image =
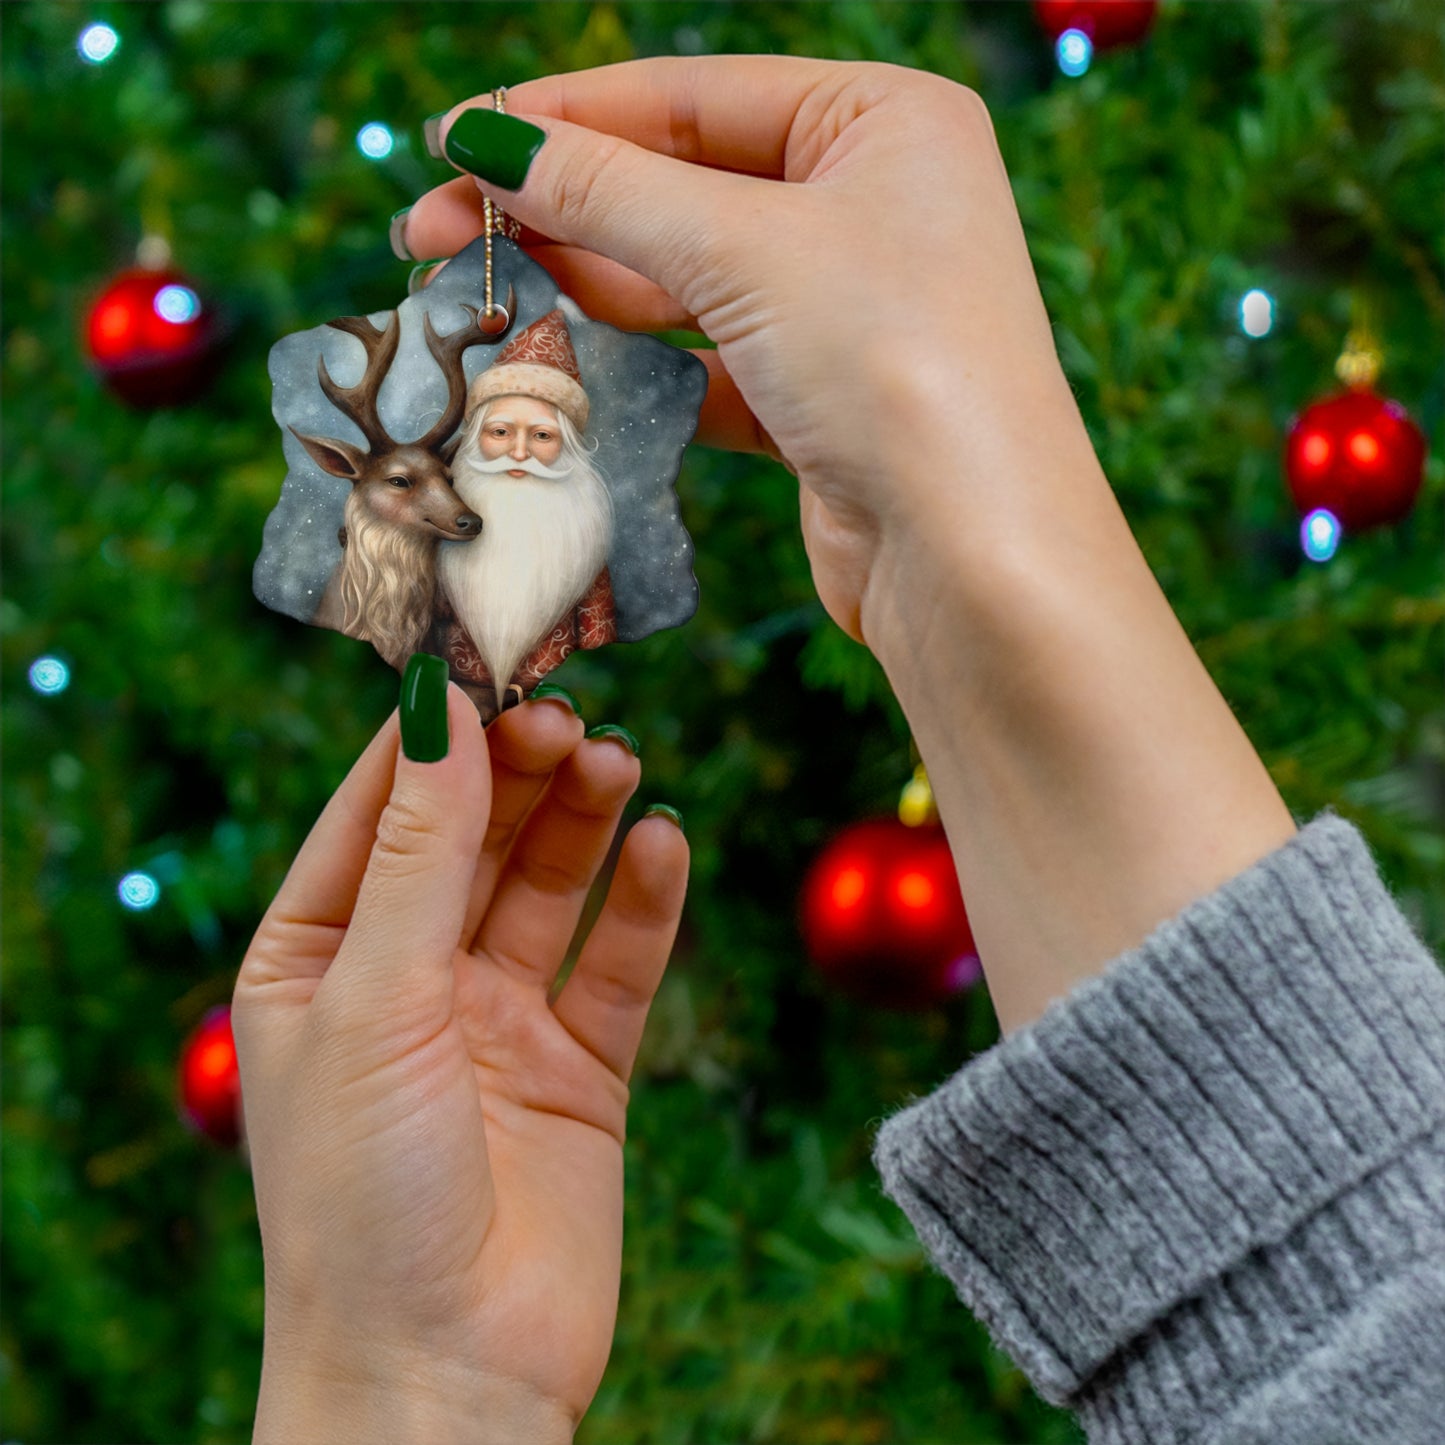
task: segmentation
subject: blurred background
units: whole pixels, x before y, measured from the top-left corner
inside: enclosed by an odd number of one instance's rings
[[[387,217],[452,172],[424,153],[421,120],[493,85],[637,56],[759,51],[887,61],[937,72],[978,89],[991,107],[1067,372],[1104,463],[1153,569],[1299,819],[1330,806],[1362,827],[1404,909],[1437,952],[1445,942],[1445,712],[1441,698],[1441,497],[1444,16],[1434,4],[1253,1],[1072,8],[1014,3],[43,3],[3,6],[4,1316],[0,1342],[5,1438],[25,1442],[247,1441],[259,1370],[263,1274],[247,1167],[232,1146],[223,1034],[193,1036],[228,995],[248,938],[324,800],[396,701],[397,678],[367,645],[266,612],[251,596],[251,570],[285,471],[265,367],[282,334],[398,303],[411,269],[388,252]],[[827,880],[806,931],[798,913],[810,867],[868,818],[891,816],[917,759],[879,669],[827,621],[811,592],[789,475],[767,461],[692,449],[677,484],[703,600],[685,628],[570,660],[555,678],[579,696],[589,722],[622,722],[641,739],[644,803],[665,800],[685,813],[696,865],[683,931],[633,1082],[622,1312],[611,1367],[578,1439],[599,1442],[1067,1442],[1081,1438],[988,1343],[880,1190],[867,1156],[876,1122],[993,1043],[997,1028],[959,932],[951,971],[895,917],[871,913],[862,972],[841,968],[822,934],[852,885]],[[1411,426],[1432,443],[1422,472]]]

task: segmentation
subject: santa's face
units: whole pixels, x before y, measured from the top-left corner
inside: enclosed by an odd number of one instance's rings
[[[506,396],[498,399],[491,408],[478,438],[478,449],[483,462],[496,462],[504,456],[518,462],[517,467],[507,469],[507,474],[520,479],[530,474],[524,464],[531,459],[550,469],[555,466],[561,453],[562,441],[555,410],[547,403],[535,398],[520,396]]]

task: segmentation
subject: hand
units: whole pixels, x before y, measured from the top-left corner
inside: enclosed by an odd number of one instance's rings
[[[890,66],[756,56],[642,61],[528,82],[508,91],[507,112],[534,121],[548,133],[523,186],[515,194],[464,176],[422,197],[407,216],[405,238],[414,255],[451,255],[481,233],[483,191],[526,226],[522,242],[588,313],[626,329],[700,328],[718,347],[699,353],[712,372],[698,440],[781,456],[801,481],[802,526],[816,585],[828,612],[856,639],[870,632],[865,603],[880,551],[968,518],[977,527],[1018,498],[1018,480],[1071,455],[1098,471],[1058,358],[986,107],[975,93],[938,77]],[[442,121],[443,137],[466,107],[492,105],[484,95],[461,104]]]
[[[756,56],[649,60],[529,82],[510,89],[507,108],[547,132],[523,185],[515,193],[465,176],[423,196],[407,217],[405,238],[414,255],[449,255],[480,233],[483,191],[524,224],[523,242],[589,313],[634,330],[697,326],[717,344],[699,440],[772,451],[799,476],[803,534],[820,598],[832,617],[879,656],[926,762],[957,863],[990,989],[1005,1029],[1024,1023],[1169,917],[1286,840],[1294,825],[1247,737],[1203,669],[1134,542],[1096,457],[1060,364],[988,113],[978,95],[935,76],[886,66]],[[467,107],[492,103],[483,95],[443,118],[444,137]]]
[[[611,1347],[619,1288],[627,1080],[679,920],[688,858],[682,832],[665,818],[646,818],[628,833],[605,904],[560,995],[548,1002],[590,887],[640,775],[637,760],[617,740],[582,740],[582,724],[561,701],[536,699],[506,713],[484,734],[471,703],[449,686],[450,751],[440,762],[416,763],[399,754],[396,716],[383,727],[322,814],[261,925],[239,975],[232,1012],[266,1265],[266,1339],[256,1441],[567,1440],[595,1394]]]

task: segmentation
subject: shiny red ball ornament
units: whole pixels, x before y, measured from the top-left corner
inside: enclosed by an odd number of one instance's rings
[[[181,274],[169,269],[136,268],[122,273],[97,298],[85,319],[86,352],[109,388],[130,404],[145,408],[175,404],[196,398],[213,377],[217,355],[217,321],[193,284]]]
[[[809,956],[822,975],[838,990],[862,1002],[885,1008],[922,1009],[940,1004],[980,978],[980,966],[951,854],[941,825],[909,827],[893,818],[865,820],[847,828],[824,849],[806,874],[801,897],[801,925]]]
[[[228,1006],[220,1006],[208,1012],[183,1046],[179,1066],[179,1095],[184,1118],[200,1132],[223,1146],[234,1147],[240,1140],[241,1099],[239,1071]]]
[[[1034,10],[1038,23],[1050,39],[1056,40],[1069,29],[1077,29],[1087,34],[1096,52],[1137,43],[1143,39],[1153,24],[1157,10],[1157,0],[1034,0]]]
[[[1354,388],[1309,405],[1292,423],[1286,440],[1284,463],[1289,490],[1302,517],[1320,508],[1330,511],[1347,533],[1398,521],[1409,513],[1421,486],[1426,452],[1425,437],[1398,402],[1389,400],[1366,388]]]

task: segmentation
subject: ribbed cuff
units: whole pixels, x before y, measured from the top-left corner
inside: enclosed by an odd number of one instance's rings
[[[1445,978],[1392,901],[1357,830],[1326,814],[1266,858],[1162,926],[1137,948],[882,1126],[873,1154],[886,1191],[907,1214],[937,1266],[1049,1401],[1091,1407],[1102,1434],[1115,1439],[1172,1439],[1160,1425],[1186,1401],[1207,1416],[1210,1396],[1317,1340],[1335,1318],[1445,1233],[1441,1187],[1445,1105]]]

